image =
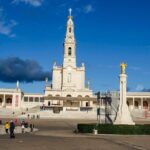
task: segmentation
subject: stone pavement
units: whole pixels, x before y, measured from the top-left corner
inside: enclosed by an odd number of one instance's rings
[[[5,135],[0,136],[0,150],[28,150],[26,149],[33,150],[113,150],[111,149],[118,150],[150,150],[150,136],[138,136],[123,135],[125,136],[119,135],[103,135],[81,134],[74,134],[73,131],[75,129],[78,122],[82,123],[83,122],[88,122],[85,120],[32,120],[32,121],[39,130],[39,131],[33,133],[19,134],[16,135],[16,139],[9,139],[9,137]]]

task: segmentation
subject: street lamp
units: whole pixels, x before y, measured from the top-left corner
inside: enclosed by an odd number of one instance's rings
[[[99,108],[97,110],[97,118],[99,125],[101,122],[101,117],[100,119],[101,112],[100,108],[101,104],[101,96],[100,92],[98,92],[96,93],[97,97],[98,106]]]

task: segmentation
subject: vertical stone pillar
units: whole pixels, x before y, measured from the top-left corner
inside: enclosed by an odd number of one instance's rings
[[[135,109],[135,98],[133,96],[133,109]]]
[[[4,93],[3,98],[2,107],[6,107],[6,97]]]
[[[141,101],[141,110],[143,110],[143,100],[144,98],[142,96]]]
[[[121,71],[122,71],[119,77],[120,77],[120,97],[119,108],[117,114],[116,119],[114,123],[115,124],[126,124],[133,125],[135,124],[132,119],[129,109],[127,105],[127,100],[126,96],[127,86],[126,87],[127,83],[127,75],[125,73],[125,69],[126,65],[127,64],[123,63],[121,65]],[[122,68],[123,67],[125,68]]]

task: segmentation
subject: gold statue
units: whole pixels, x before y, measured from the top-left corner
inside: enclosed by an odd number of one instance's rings
[[[123,62],[120,64],[121,70],[121,74],[125,74],[125,70],[127,66],[127,64]]]

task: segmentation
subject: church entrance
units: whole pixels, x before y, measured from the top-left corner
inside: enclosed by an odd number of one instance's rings
[[[61,107],[53,107],[53,113],[55,113],[59,114],[61,110],[62,112],[63,108]]]
[[[48,102],[48,106],[52,105],[51,104],[49,100]]]

